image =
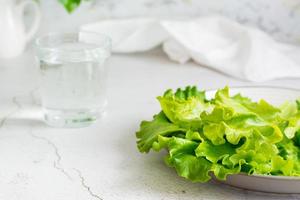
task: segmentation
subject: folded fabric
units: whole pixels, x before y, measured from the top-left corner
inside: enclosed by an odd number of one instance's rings
[[[79,29],[83,31],[90,31],[105,34],[112,38],[112,42],[113,52],[124,53],[128,53],[146,51],[162,45],[164,52],[168,55],[171,60],[181,63],[185,63],[191,59],[197,63],[203,65],[232,76],[242,79],[259,82],[273,79],[291,77],[300,77],[300,48],[295,46],[281,43],[274,40],[267,34],[255,28],[249,27],[219,16],[205,17],[195,19],[177,20],[139,19],[122,19],[108,20],[85,25]]]

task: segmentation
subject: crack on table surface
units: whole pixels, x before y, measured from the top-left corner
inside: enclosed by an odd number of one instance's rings
[[[50,146],[51,146],[54,151],[55,157],[56,155],[56,160],[53,161],[53,167],[58,170],[66,176],[69,180],[73,181],[73,179],[69,173],[62,167],[61,162],[62,158],[59,152],[59,150],[57,146],[52,141],[45,137],[34,135],[31,130],[29,133],[34,139],[40,140],[45,142]],[[80,170],[76,168],[73,168],[73,169],[77,174],[80,179],[80,183],[83,188],[89,193],[89,195],[96,199],[101,200],[105,200],[99,196],[99,195],[92,191],[91,187],[87,184],[85,179]]]
[[[85,179],[80,170],[79,170],[75,168],[72,169],[75,171],[76,171],[81,181],[81,185],[86,189],[91,196],[99,200],[105,200],[102,198],[97,194],[92,191],[90,186],[88,186]]]
[[[73,180],[72,178],[66,170],[62,167],[61,162],[62,158],[59,152],[58,147],[54,144],[56,143],[54,143],[47,138],[46,137],[38,136],[32,133],[32,131],[31,130],[29,134],[33,137],[33,138],[44,141],[45,142],[50,146],[53,148],[55,156],[56,156],[56,160],[53,161],[53,167],[58,170],[65,175],[68,179],[72,181]]]

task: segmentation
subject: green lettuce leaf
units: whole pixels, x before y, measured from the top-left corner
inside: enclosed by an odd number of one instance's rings
[[[229,87],[222,88],[216,92],[215,97],[209,100],[205,98],[205,91],[200,91],[195,87],[187,87],[183,90],[178,88],[175,93],[171,90],[167,90],[163,96],[158,97],[159,102],[162,110],[152,121],[143,121],[137,135],[137,146],[141,152],[147,152],[151,149],[158,151],[166,149],[168,153],[165,159],[166,163],[177,171],[178,175],[194,182],[206,182],[211,179],[210,174],[214,174],[217,179],[225,180],[228,175],[241,173],[252,174],[277,175],[290,176],[300,176],[300,101],[286,102],[279,107],[274,106],[262,99],[256,102],[239,94],[230,97]]]
[[[65,8],[69,13],[73,12],[78,6],[79,8],[79,4],[80,5],[82,0],[59,0],[59,1]]]
[[[212,108],[209,102],[206,102],[205,97],[205,93],[202,91],[198,91],[196,87],[186,87],[185,90],[179,89],[174,93],[170,90],[166,91],[164,95],[159,97],[158,98],[163,111],[169,120],[173,123],[181,127],[186,128],[190,128],[196,130],[202,127],[200,116],[202,112],[211,110]]]
[[[195,142],[185,139],[173,137],[170,141],[168,146],[169,154],[165,159],[166,163],[170,166],[175,168],[179,176],[186,178],[194,182],[205,182],[211,179],[209,175],[209,171],[211,170],[212,165],[209,161],[204,158],[195,156],[195,150],[198,146],[197,142]]]
[[[285,135],[288,139],[293,139],[298,131],[300,130],[300,114],[299,109],[300,105],[299,100],[295,100],[297,101],[290,101],[292,102],[287,101],[280,106],[281,111],[280,116],[280,117],[286,121],[286,123],[283,131]]]
[[[163,112],[162,112],[157,115],[155,115],[153,121],[142,121],[140,130],[136,133],[136,137],[138,138],[137,144],[140,151],[143,152],[147,152],[151,149],[154,142],[157,142],[158,136],[166,136],[185,130],[174,124],[170,123]]]

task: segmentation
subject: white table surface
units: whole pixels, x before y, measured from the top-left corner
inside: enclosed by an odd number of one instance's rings
[[[95,200],[99,199],[110,200],[169,200],[188,200],[255,199],[271,200],[276,199],[300,199],[300,195],[280,195],[252,192],[234,188],[216,183],[199,184],[191,183],[177,176],[173,169],[166,166],[163,161],[163,153],[140,154],[136,147],[135,133],[138,129],[140,121],[144,119],[151,119],[153,114],[159,112],[159,106],[155,97],[162,94],[166,89],[189,85],[196,85],[202,89],[218,88],[227,85],[231,86],[254,85],[253,83],[245,82],[225,76],[209,69],[198,66],[192,63],[181,65],[171,62],[159,51],[140,54],[122,55],[113,55],[109,63],[109,103],[107,111],[107,116],[90,127],[78,129],[57,129],[46,126],[42,121],[42,116],[38,94],[38,68],[34,61],[33,52],[29,50],[24,55],[12,60],[0,60],[0,167],[0,200]],[[300,80],[278,80],[262,84],[271,85],[300,88]]]

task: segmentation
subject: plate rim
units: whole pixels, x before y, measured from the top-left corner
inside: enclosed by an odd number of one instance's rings
[[[244,89],[242,88],[249,89],[257,89],[257,88],[261,89],[265,88],[266,89],[280,89],[294,91],[300,92],[300,87],[299,89],[290,87],[280,86],[264,85],[253,85],[237,86],[232,86],[226,85],[225,87],[229,86],[229,89]],[[211,88],[203,91],[207,92],[213,92],[218,90],[221,88]]]
[[[238,174],[230,174],[231,176],[236,175],[244,176],[249,177],[254,177],[262,179],[274,179],[279,180],[277,179],[284,180],[291,180],[300,181],[300,176],[288,176],[272,175],[256,174],[251,174],[249,175],[245,173],[240,173]]]

